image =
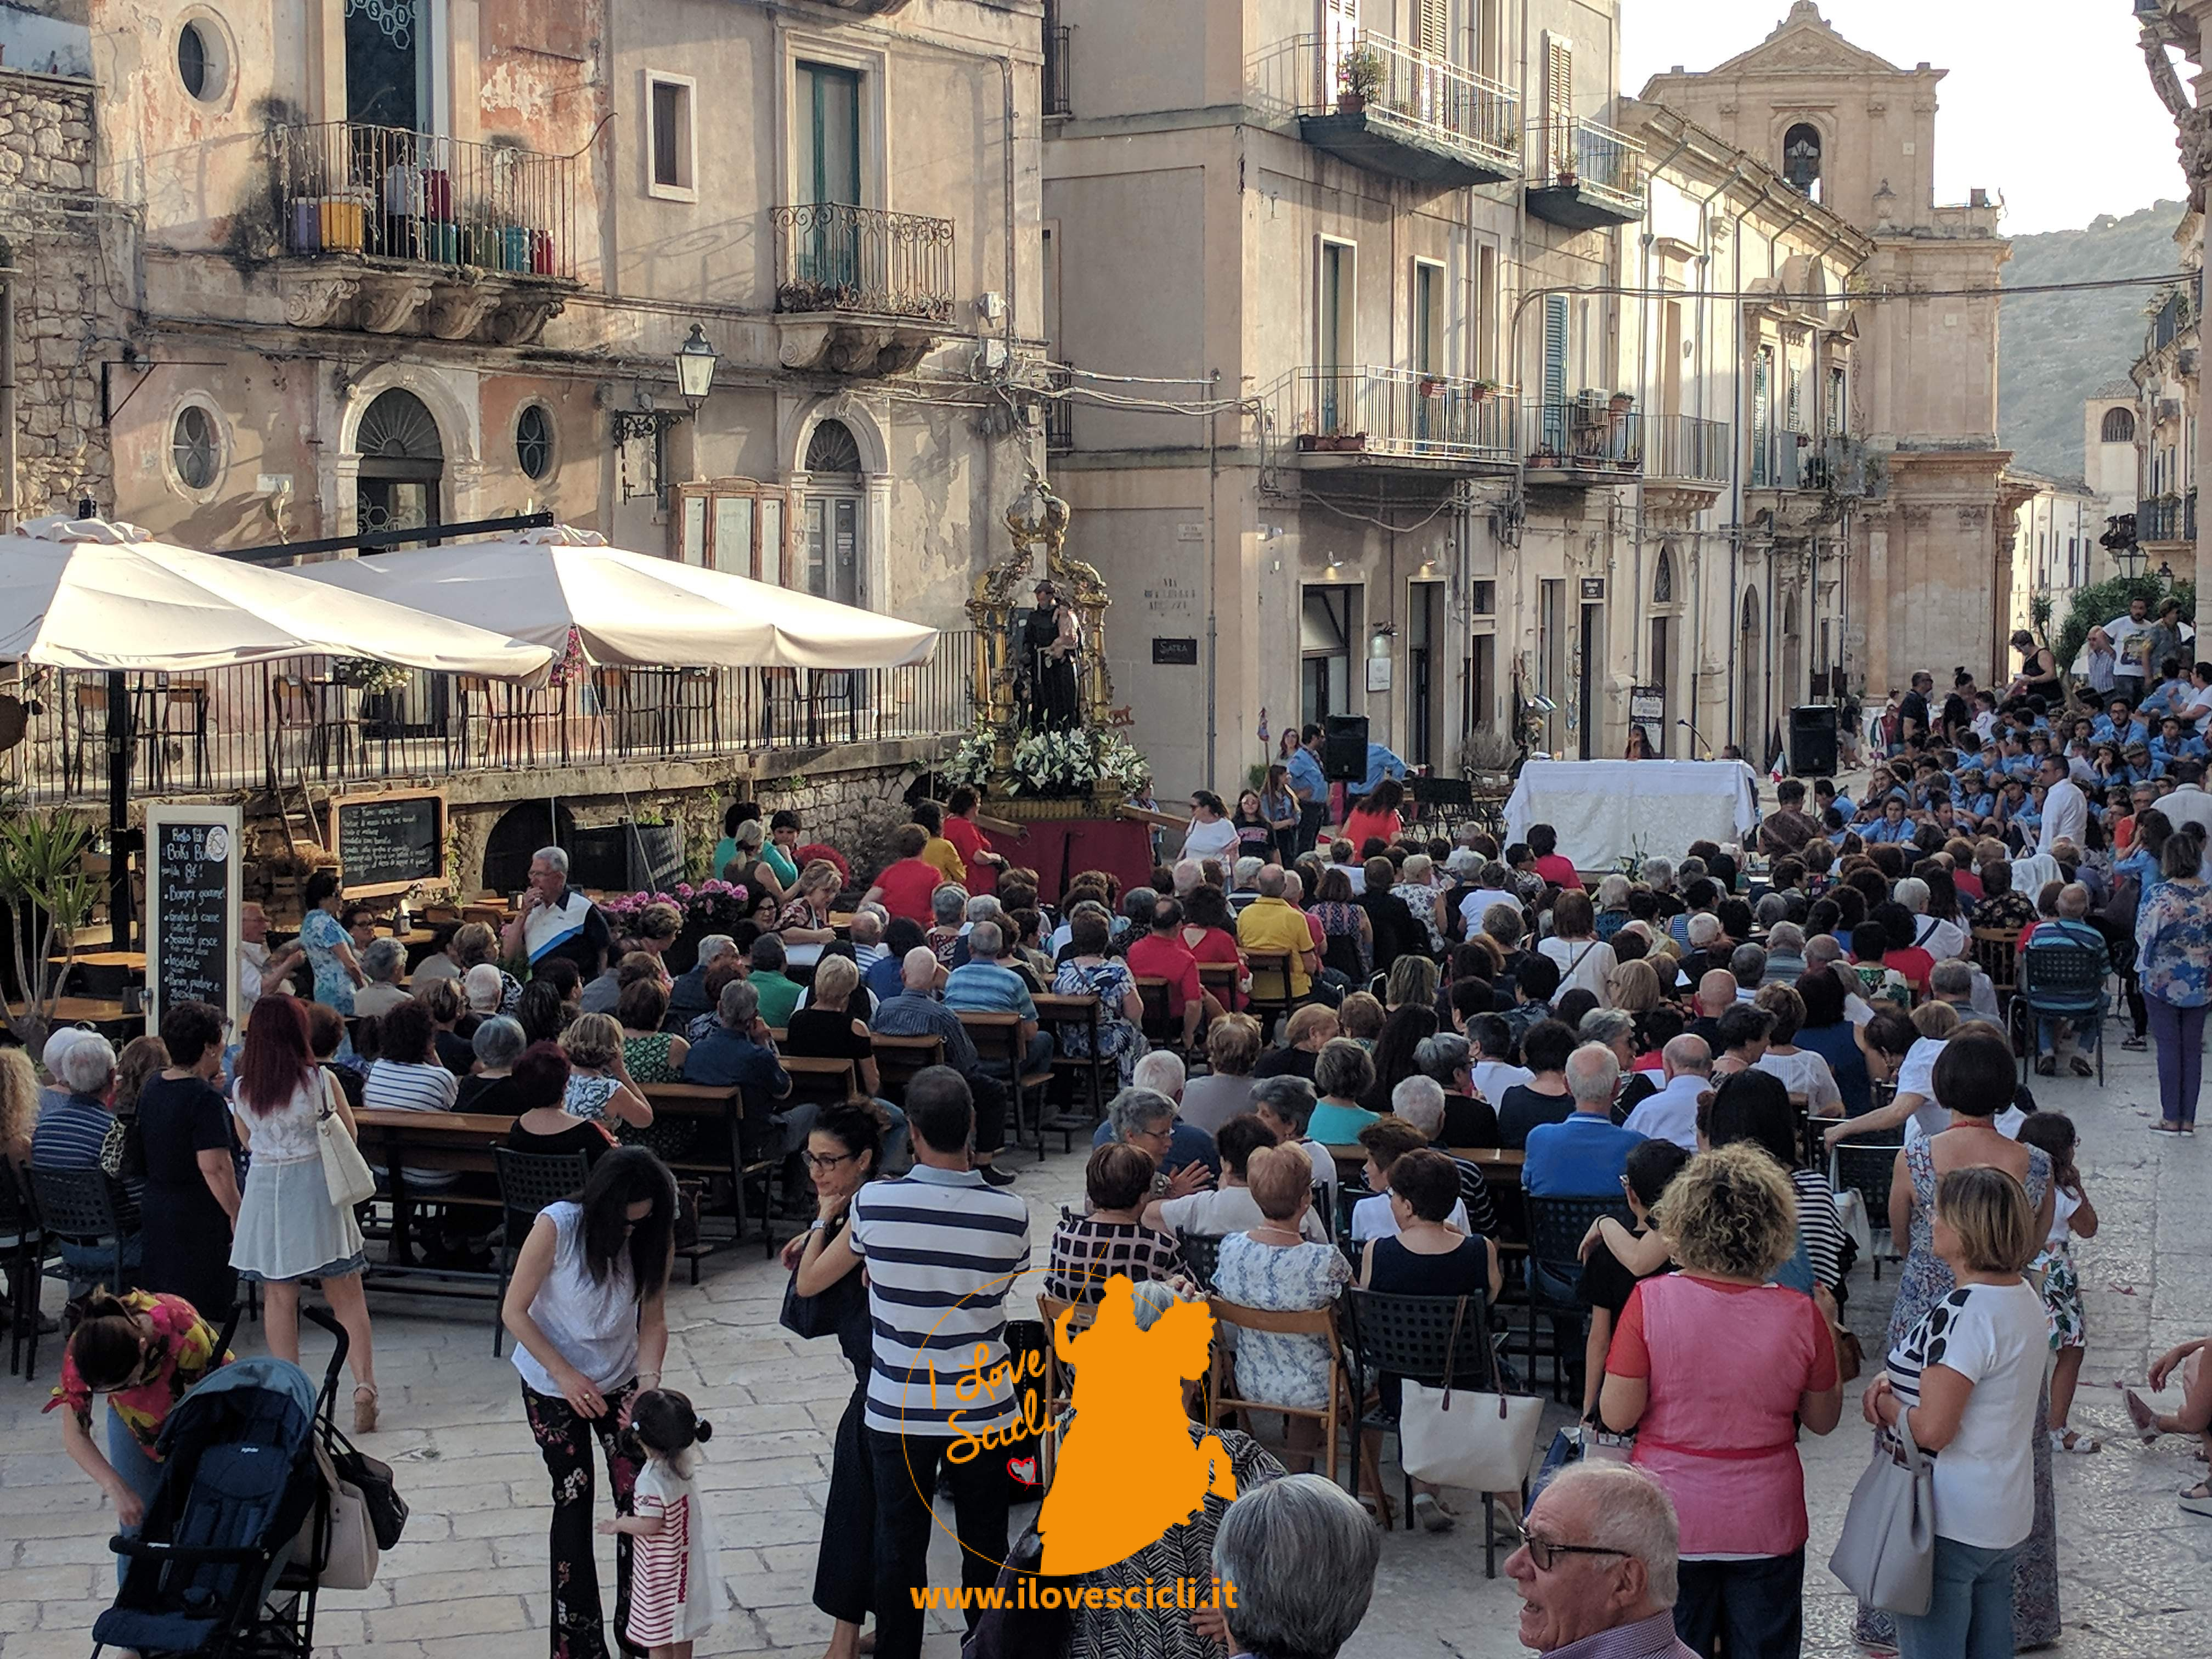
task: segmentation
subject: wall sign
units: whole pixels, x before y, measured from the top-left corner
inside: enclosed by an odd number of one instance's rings
[[[178,1001],[198,1000],[211,1003],[234,1022],[239,1016],[238,970],[241,812],[238,806],[150,805],[147,817],[149,897],[147,1029],[157,1031],[164,1013]]]
[[[1637,724],[1653,724],[1664,720],[1665,688],[1650,685],[1636,685],[1631,689],[1631,721]]]
[[[439,883],[446,878],[445,838],[447,802],[442,791],[339,797],[336,803],[336,850],[342,866],[344,892],[349,898],[403,892],[419,883]]]
[[[1583,601],[1589,602],[1604,601],[1606,595],[1606,580],[1602,578],[1585,577],[1580,580],[1580,597]]]
[[[1153,636],[1152,640],[1152,662],[1157,665],[1197,665],[1199,659],[1199,643],[1196,638]]]

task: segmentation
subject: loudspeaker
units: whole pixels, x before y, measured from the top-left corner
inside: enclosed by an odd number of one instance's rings
[[[1362,782],[1366,777],[1370,723],[1366,716],[1326,716],[1322,763],[1324,777],[1330,781]]]
[[[1790,773],[1802,778],[1836,775],[1838,754],[1838,711],[1832,704],[1797,706],[1791,710],[1790,731]]]

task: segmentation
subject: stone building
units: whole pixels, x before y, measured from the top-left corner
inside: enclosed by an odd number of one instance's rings
[[[2100,511],[2106,517],[2133,514],[2136,510],[2139,495],[2137,437],[2140,428],[2137,390],[2131,380],[2118,380],[2102,386],[2084,404],[2083,433],[2084,483],[2101,503]],[[2102,580],[2112,572],[2107,561],[2090,580]]]
[[[1961,664],[1993,676],[2009,670],[2005,639],[2014,517],[2000,489],[2008,455],[1996,442],[1999,275],[2010,246],[1996,231],[2002,206],[1978,189],[1966,204],[1937,204],[1933,195],[1937,89],[1945,72],[1923,63],[1905,70],[1847,42],[1823,20],[1813,0],[1798,0],[1765,41],[1706,73],[1656,76],[1641,96],[1674,109],[1781,172],[1872,243],[1872,254],[1851,272],[1852,289],[1873,300],[1860,311],[1853,422],[1886,473],[1887,495],[1855,516],[1847,556],[1846,674],[1874,699],[1905,686],[1913,671]]]
[[[98,509],[198,549],[235,550],[547,511],[616,542],[954,629],[973,574],[1005,552],[999,518],[1027,476],[1043,291],[1036,249],[1042,13],[1038,0],[25,0],[0,10],[0,228],[15,255],[21,493],[27,513],[92,497]],[[711,391],[695,411],[678,393],[674,352],[695,337],[720,354]],[[728,779],[763,734],[725,729],[684,784]],[[544,795],[543,779],[474,766],[460,790]],[[839,730],[860,741],[894,723],[845,688]],[[886,788],[935,751],[928,743],[873,756]],[[574,796],[614,799],[612,775],[563,781]],[[57,76],[12,67],[52,53]]]
[[[2137,392],[2138,541],[2150,553],[2154,546],[2145,527],[2158,532],[2155,552],[2179,574],[2196,572],[2201,544],[2194,512],[2195,480],[2209,461],[2212,432],[2197,417],[2199,356],[2197,325],[2203,307],[2203,271],[2208,183],[2212,183],[2212,58],[2206,53],[2207,27],[2212,24],[2212,0],[2135,0],[2141,43],[2153,89],[2174,120],[2181,167],[2188,187],[2188,210],[2175,234],[2179,269],[2190,275],[2183,288],[2160,297],[2143,350],[2130,375]],[[2190,71],[2186,79],[2171,54],[2180,52]]]
[[[2024,495],[2016,508],[2008,629],[2031,629],[2055,639],[2066,618],[2075,592],[2113,574],[2111,555],[2099,544],[2108,514],[2108,500],[2083,480],[2057,480],[2013,467],[2006,474],[2007,488]],[[2038,629],[2036,617],[2037,600],[2047,601],[2047,623]],[[1938,665],[1938,684],[1947,684]]]

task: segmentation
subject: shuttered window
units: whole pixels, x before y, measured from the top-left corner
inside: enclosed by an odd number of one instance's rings
[[[1551,295],[1545,298],[1542,378],[1542,401],[1548,405],[1556,405],[1565,399],[1569,326],[1568,297],[1563,295]]]
[[[1439,59],[1447,59],[1451,56],[1449,24],[1449,0],[1419,0],[1416,20],[1416,49],[1425,55]]]

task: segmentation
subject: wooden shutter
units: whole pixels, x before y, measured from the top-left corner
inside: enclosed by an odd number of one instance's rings
[[[1446,61],[1451,57],[1449,21],[1449,0],[1419,0],[1414,46],[1423,55]]]
[[[1355,46],[1359,31],[1359,0],[1322,0],[1321,23],[1322,48],[1318,94],[1323,106],[1333,106],[1339,91],[1338,73],[1343,57]]]
[[[1569,331],[1569,298],[1564,295],[1550,295],[1545,300],[1542,373],[1542,402],[1547,405],[1556,405],[1565,402]]]
[[[1573,165],[1575,153],[1572,143],[1573,98],[1572,46],[1569,40],[1547,31],[1545,34],[1544,120],[1547,134],[1550,170],[1555,173]]]

